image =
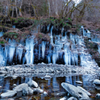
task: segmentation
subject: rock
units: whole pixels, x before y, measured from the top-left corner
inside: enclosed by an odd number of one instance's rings
[[[79,86],[77,86],[77,87],[87,94],[89,96],[91,96],[91,93],[90,93],[83,88]]]
[[[17,97],[19,97],[23,96],[23,94],[22,90],[18,90],[17,93]]]
[[[100,90],[100,80],[99,79],[95,79],[93,82],[95,89]]]
[[[49,94],[45,91],[44,90],[43,95],[47,96]]]
[[[9,98],[8,100],[15,100],[13,98]]]
[[[12,77],[13,79],[17,79],[18,76],[13,75]]]
[[[70,97],[70,98],[67,99],[69,100],[78,100],[78,99],[74,97]]]
[[[22,94],[25,95],[32,95],[33,94],[33,90],[27,85],[29,84],[23,83],[19,85],[14,88],[13,90],[17,92],[20,91],[22,91]]]
[[[76,73],[77,72],[74,68],[72,71],[72,73]]]
[[[43,90],[39,88],[34,88],[33,90],[33,94],[43,93]]]
[[[28,81],[30,82],[26,83],[31,87],[37,88],[38,86],[38,85],[35,81],[31,80]]]
[[[0,71],[0,74],[7,74],[7,71]]]
[[[73,85],[66,83],[62,82],[64,83],[61,83],[61,85],[68,93],[77,98],[80,100],[84,99],[85,100],[89,100],[89,96],[83,91],[77,87],[76,87]]]
[[[10,68],[9,67],[5,67],[5,70],[8,71],[9,71]]]
[[[66,96],[60,99],[61,100],[67,100],[67,97]]]
[[[7,98],[14,97],[16,95],[16,91],[11,90],[11,91],[6,92],[1,94],[1,98],[6,98],[9,97]]]
[[[23,96],[28,95],[32,95],[33,94],[33,90],[27,85],[29,84],[24,83],[22,84],[21,84],[17,86],[12,90],[10,90],[6,92],[1,94],[1,98],[12,97],[16,95],[16,93],[18,97],[22,96],[23,94]]]
[[[77,84],[82,84],[82,82],[80,81],[76,81]]]
[[[18,85],[14,84],[13,83],[13,87],[16,87]]]
[[[45,75],[45,79],[48,80],[52,77],[48,75]]]
[[[100,80],[98,79],[96,79],[92,82],[96,85],[100,85]]]
[[[60,93],[56,93],[55,96],[62,97],[60,96],[65,96],[66,94],[66,92],[58,92]]]
[[[67,30],[67,32],[72,33],[72,30]]]
[[[100,99],[100,93],[97,93],[96,95],[96,99]]]
[[[74,86],[70,84],[66,83],[61,83],[61,86],[69,93],[73,96],[77,97],[78,99],[80,96],[81,95],[77,92],[79,91],[78,88],[77,88]]]
[[[0,86],[0,90],[2,87],[3,86]]]

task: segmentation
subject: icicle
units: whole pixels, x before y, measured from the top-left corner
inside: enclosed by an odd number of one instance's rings
[[[74,54],[74,57],[76,65],[78,65],[78,54]]]
[[[10,43],[9,48],[9,53],[8,54],[9,58],[9,62],[12,62],[14,55],[15,51],[15,47],[16,41],[14,40],[10,40],[9,38],[9,45]]]
[[[52,58],[53,64],[56,64],[57,56],[55,52],[53,52]]]
[[[50,27],[50,23],[47,27],[47,32],[49,32]]]
[[[90,38],[91,37],[91,33],[88,29],[87,31],[87,37]]]
[[[13,24],[12,28],[16,28],[15,24],[14,26]]]
[[[100,55],[100,45],[98,45],[98,51]]]
[[[53,46],[53,33],[52,35],[53,25],[51,28],[51,43]]]
[[[33,45],[34,41],[33,43],[33,38],[29,39],[26,39],[26,55],[25,53],[26,63],[29,64],[33,64],[34,60],[34,51],[33,53],[34,49],[34,43]]]
[[[65,64],[68,65],[68,58],[69,60],[68,55],[68,48],[69,47],[65,46],[64,51],[65,51],[64,58]]]
[[[2,37],[4,32],[0,32],[0,37]]]
[[[2,46],[0,44],[0,66],[2,66],[6,64],[5,58],[4,55]]]
[[[40,60],[40,56],[41,50],[40,52],[41,45],[39,45],[39,58]]]
[[[48,63],[51,63],[51,58],[50,53],[47,57],[48,61]]]
[[[68,56],[68,64],[71,65],[71,53],[69,51]]]
[[[62,38],[63,36],[64,28],[62,28],[61,30]]]
[[[17,48],[16,52],[20,61],[21,61],[23,50],[22,46],[21,48],[20,46],[20,44]]]
[[[71,55],[72,63],[74,66],[75,64],[74,54]]]
[[[46,57],[45,56],[45,44],[46,44],[43,40],[42,43],[42,58]]]

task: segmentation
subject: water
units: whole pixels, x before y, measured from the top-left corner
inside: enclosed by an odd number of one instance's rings
[[[89,80],[91,79],[91,81],[94,79],[92,75],[88,74],[90,75],[83,75],[73,76],[53,77],[49,79],[47,81],[43,75],[42,78],[38,77],[33,76],[35,77],[26,76],[28,77],[18,77],[17,79],[7,78],[4,79],[4,78],[0,76],[0,78],[2,81],[2,82],[0,81],[0,86],[2,86],[1,90],[0,88],[0,93],[5,92],[3,91],[11,90],[13,86],[13,84],[17,84],[18,85],[22,83],[26,83],[31,79],[35,80],[38,84],[40,87],[41,88],[49,94],[47,96],[42,94],[41,96],[41,94],[30,96],[22,96],[21,98],[26,100],[26,99],[29,100],[31,99],[29,98],[33,98],[41,100],[59,100],[61,97],[62,99],[62,97],[55,95],[58,93],[64,92],[65,90],[61,87],[61,83],[63,82],[67,82],[76,86],[81,86],[85,88],[87,90],[92,93],[92,97],[93,99],[96,94],[97,92],[98,91],[94,90],[94,88],[92,84]],[[81,81],[84,83],[82,84],[81,85],[76,83],[76,81]],[[14,100],[18,100],[19,98],[16,98],[15,96]]]

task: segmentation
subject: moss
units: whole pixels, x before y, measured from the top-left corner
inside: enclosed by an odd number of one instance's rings
[[[6,43],[2,40],[1,39],[0,44],[4,44]]]
[[[18,33],[10,32],[6,33],[5,32],[3,36],[7,38],[12,38],[16,39],[18,35]]]
[[[97,29],[96,30],[96,31],[100,31],[100,28],[99,28]]]
[[[17,36],[15,34],[14,38],[17,39]]]
[[[24,18],[23,17],[19,17],[21,18],[14,19],[14,23],[23,22],[24,22]]]
[[[39,34],[39,38],[42,38],[43,37],[42,34]]]
[[[72,19],[70,18],[67,19],[72,22]]]

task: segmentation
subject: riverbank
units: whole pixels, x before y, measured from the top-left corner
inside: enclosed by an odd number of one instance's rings
[[[56,76],[54,77],[59,76],[57,77],[61,76],[74,75],[83,75],[92,74],[97,75],[99,71],[99,69],[96,65],[94,68],[88,67],[90,68],[85,67],[75,66],[66,65],[50,64],[36,64],[38,65],[32,64],[25,64],[27,65],[22,65],[6,66],[0,67],[0,74],[3,75],[5,76],[3,77],[13,77],[11,78],[16,77],[16,78],[18,77],[25,76],[29,76],[27,75],[32,76],[30,75],[35,76],[41,77],[42,74],[42,76],[49,75],[51,77]]]

